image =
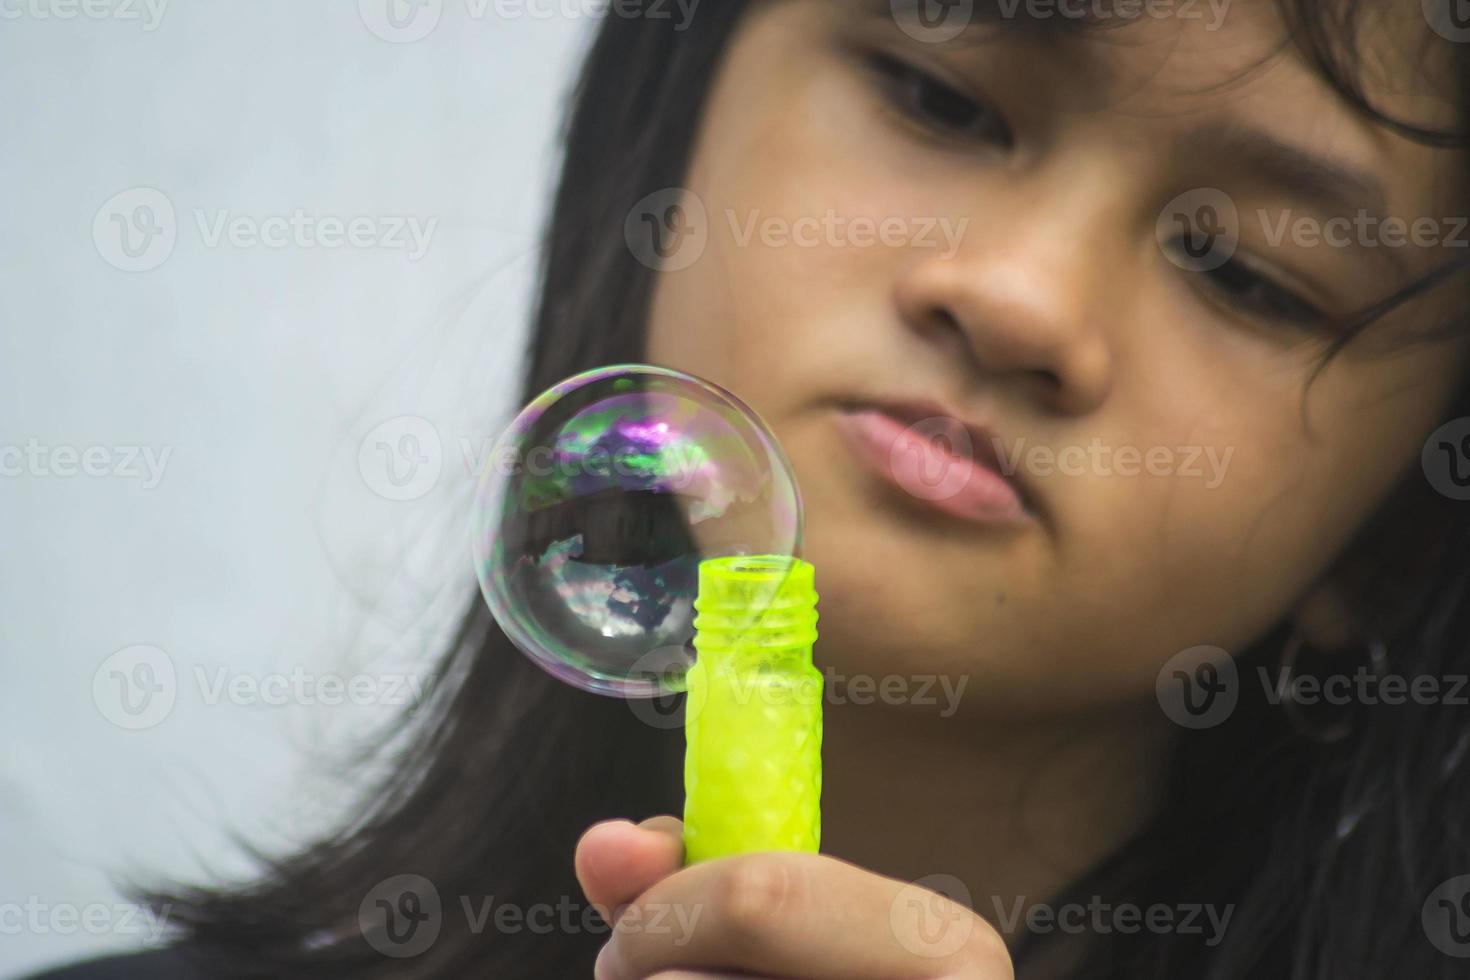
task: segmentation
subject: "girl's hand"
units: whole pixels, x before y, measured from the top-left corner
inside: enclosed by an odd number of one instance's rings
[[[596,963],[595,980],[700,980],[733,974],[799,980],[1011,980],[1014,971],[1001,936],[971,910],[939,894],[869,872],[829,856],[792,853],[763,853],[714,860],[683,868],[682,823],[673,817],[657,817],[636,826],[624,820],[599,823],[586,832],[576,848],[576,870],[586,896],[616,927]]]

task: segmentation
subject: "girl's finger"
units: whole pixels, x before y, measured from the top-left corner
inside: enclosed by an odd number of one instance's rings
[[[685,868],[655,884],[628,907],[597,962],[596,980],[639,980],[671,969],[709,970],[814,980],[917,980],[942,976],[1010,980],[1013,971],[1003,942],[990,926],[963,905],[915,885],[890,879],[824,855],[766,853],[714,860]]]
[[[613,820],[595,824],[584,833],[576,848],[575,867],[578,879],[589,901],[609,913],[628,903],[661,879],[679,869],[683,861],[682,823],[671,815],[649,818],[636,826],[627,820]]]

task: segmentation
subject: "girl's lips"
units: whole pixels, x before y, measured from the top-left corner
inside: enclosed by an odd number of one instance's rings
[[[969,429],[942,414],[907,422],[880,408],[864,406],[840,412],[839,425],[856,454],[880,476],[912,498],[941,511],[971,522],[1016,524],[1031,520],[1016,488],[996,470],[986,465],[988,447],[976,447]]]

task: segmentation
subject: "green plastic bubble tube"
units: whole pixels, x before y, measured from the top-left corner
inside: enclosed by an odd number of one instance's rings
[[[700,562],[694,620],[696,661],[687,674],[684,838],[687,863],[758,851],[818,851],[820,839],[822,675],[812,662],[817,616],[813,565],[795,557],[763,555],[711,558]]]

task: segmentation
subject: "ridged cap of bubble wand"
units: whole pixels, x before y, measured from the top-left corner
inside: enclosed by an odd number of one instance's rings
[[[706,559],[699,564],[694,645],[702,658],[732,654],[770,655],[809,651],[817,637],[817,601],[812,564],[796,557],[775,555],[729,556]]]

